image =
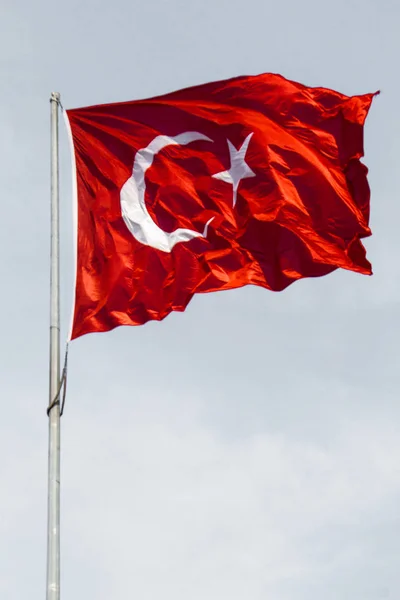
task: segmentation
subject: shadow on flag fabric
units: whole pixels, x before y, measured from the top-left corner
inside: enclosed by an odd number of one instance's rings
[[[66,111],[73,140],[77,182],[77,267],[72,339],[90,332],[108,331],[120,325],[139,325],[151,320],[161,320],[172,311],[183,311],[194,294],[229,289],[251,284],[279,292],[300,278],[323,276],[338,268],[372,274],[361,240],[371,234],[368,224],[370,195],[366,167],[359,161],[363,154],[363,127],[374,94],[349,97],[328,89],[309,88],[274,74],[243,77],[197,86],[147,100],[102,105]]]

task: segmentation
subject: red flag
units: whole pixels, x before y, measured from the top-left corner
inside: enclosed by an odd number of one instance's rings
[[[371,268],[360,240],[369,235],[369,191],[366,168],[359,160],[363,153],[363,125],[374,94],[351,97],[326,89],[306,87],[277,75],[268,74],[201,85],[152,99],[67,110],[73,139],[77,171],[78,223],[76,292],[72,339],[89,332],[108,331],[119,325],[140,325],[151,319],[161,320],[173,310],[184,310],[194,294],[255,284],[278,292],[299,278],[322,276],[339,267],[370,275]]]

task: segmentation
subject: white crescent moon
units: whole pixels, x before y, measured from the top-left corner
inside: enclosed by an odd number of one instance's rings
[[[165,252],[171,252],[174,245],[180,242],[186,242],[197,237],[206,237],[208,226],[212,219],[207,222],[203,233],[188,229],[179,228],[169,233],[160,228],[152,218],[147,209],[145,201],[146,183],[145,178],[146,172],[152,164],[155,156],[164,148],[170,145],[186,145],[194,141],[203,140],[213,142],[209,137],[197,132],[188,132],[172,137],[162,135],[158,136],[145,148],[138,150],[135,156],[132,175],[121,188],[120,197],[122,216],[127,227],[135,239],[143,244]]]

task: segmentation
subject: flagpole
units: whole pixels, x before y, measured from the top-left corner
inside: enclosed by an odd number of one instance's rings
[[[51,248],[50,261],[51,265],[50,276],[50,355],[49,410],[48,483],[47,577],[46,600],[60,600],[60,594],[60,404],[58,400],[60,379],[60,314],[59,291],[59,160],[58,137],[58,110],[60,102],[60,93],[53,92],[50,99],[51,113]]]

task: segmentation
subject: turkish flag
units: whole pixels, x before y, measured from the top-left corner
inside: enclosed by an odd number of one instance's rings
[[[72,340],[86,333],[110,330],[120,325],[138,325],[154,319],[161,320],[173,310],[183,311],[194,294],[255,284],[278,292],[299,278],[322,276],[339,267],[370,275],[371,268],[360,240],[371,234],[368,224],[370,195],[366,168],[359,160],[363,153],[363,126],[374,94],[350,97],[327,89],[306,87],[271,73],[202,85],[147,100],[87,107],[67,111],[73,141],[77,175],[77,275]]]

